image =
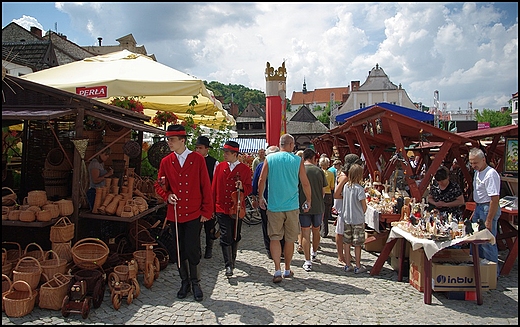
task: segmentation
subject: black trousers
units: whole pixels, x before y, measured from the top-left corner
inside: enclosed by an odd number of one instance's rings
[[[216,218],[219,224],[220,228],[220,245],[225,246],[230,246],[234,243],[238,243],[241,239],[241,235],[242,219],[238,219],[238,225],[236,228],[236,219],[231,218],[231,216],[221,213],[216,213]],[[237,229],[236,234],[236,240],[235,237],[235,228]]]
[[[212,235],[211,230],[215,227],[216,221],[215,219],[211,219],[209,220],[204,222],[203,225],[206,237],[206,243],[207,245],[210,240],[212,241]]]
[[[200,237],[202,226],[201,221],[200,223],[200,218],[186,222],[182,223],[177,223],[178,230],[179,248],[180,255],[181,261],[188,260],[191,265],[198,265],[200,261],[201,255],[201,248]],[[176,238],[175,222],[170,222],[170,226],[172,230],[173,239],[175,250],[177,245]]]

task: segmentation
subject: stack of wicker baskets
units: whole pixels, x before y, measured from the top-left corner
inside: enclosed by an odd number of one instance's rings
[[[23,199],[23,204],[19,205],[13,200],[6,200],[2,203],[15,203],[12,205],[2,205],[2,219],[4,220],[21,221],[29,223],[34,221],[45,222],[51,221],[53,219],[58,217],[60,213],[59,202],[55,203],[48,200],[46,191],[40,190],[36,190],[28,192],[28,196]]]
[[[60,259],[66,261],[67,263],[72,261],[72,252],[71,241],[74,237],[75,231],[75,225],[70,220],[67,216],[61,216],[56,222],[50,229],[50,238],[52,245],[52,249],[57,255]]]

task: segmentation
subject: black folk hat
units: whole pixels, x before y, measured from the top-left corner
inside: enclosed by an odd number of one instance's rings
[[[230,151],[239,153],[240,154],[239,148],[239,144],[237,142],[229,140],[230,141],[226,141],[222,149],[222,150],[226,151]]]
[[[187,136],[187,134],[184,126],[177,124],[171,124],[173,125],[169,125],[166,132],[166,137],[175,136]]]
[[[196,141],[196,146],[199,145],[203,145],[207,147],[208,148],[212,148],[211,144],[210,146],[210,141],[208,137],[204,136],[199,136]]]

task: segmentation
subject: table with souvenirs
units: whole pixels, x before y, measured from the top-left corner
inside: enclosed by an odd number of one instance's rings
[[[370,272],[371,275],[378,275],[394,246],[399,238],[404,238],[410,243],[413,251],[421,249],[424,265],[424,271],[422,275],[422,284],[424,288],[424,304],[431,304],[432,292],[432,259],[442,250],[456,245],[469,244],[471,248],[472,263],[474,276],[475,291],[478,305],[483,304],[481,278],[481,262],[477,245],[487,243],[495,244],[495,238],[488,229],[475,223],[471,224],[459,222],[457,218],[450,217],[442,217],[434,210],[430,212],[423,209],[420,213],[412,211],[411,215],[399,221],[393,223],[386,243]],[[399,258],[399,265],[398,280],[402,281],[404,261],[404,254],[406,242],[401,242],[401,246]],[[496,277],[496,269],[493,277]]]
[[[365,213],[365,222],[367,229],[367,236],[365,240],[365,247],[372,242],[376,242],[376,247],[380,247],[380,243],[387,239],[392,222],[399,221],[401,216],[399,204],[401,192],[388,192],[389,184],[372,183],[369,181],[365,181],[365,190],[367,197],[367,209]]]

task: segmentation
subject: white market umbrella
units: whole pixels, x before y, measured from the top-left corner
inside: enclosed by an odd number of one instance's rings
[[[189,115],[185,112],[190,109],[189,103],[193,100],[193,96],[197,96],[197,103],[193,109],[197,113],[193,116],[195,123],[213,127],[224,125],[229,126],[235,125],[235,120],[223,107],[201,80],[155,61],[146,55],[138,54],[125,50],[105,54],[20,76],[22,78],[70,92],[78,94],[80,89],[99,90],[87,96],[109,103],[111,97],[130,96],[141,96],[145,98],[140,100],[144,106],[146,115],[153,116],[157,110],[173,112],[181,119]]]

